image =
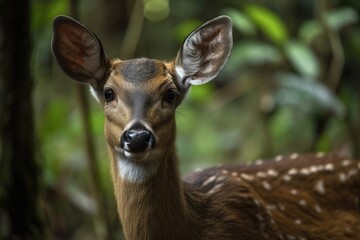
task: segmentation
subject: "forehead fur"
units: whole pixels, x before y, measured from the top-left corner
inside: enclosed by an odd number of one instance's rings
[[[141,58],[137,59],[133,59],[119,62],[115,67],[115,71],[119,74],[127,81],[135,83],[139,83],[147,81],[153,78],[164,71],[165,66],[163,64],[156,60],[144,58]]]

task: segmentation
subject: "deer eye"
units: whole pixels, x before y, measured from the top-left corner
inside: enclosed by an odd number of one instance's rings
[[[164,100],[169,103],[171,103],[175,100],[176,96],[176,92],[173,90],[168,90],[164,96]]]
[[[105,100],[107,103],[112,101],[113,99],[114,101],[115,95],[115,94],[113,90],[112,89],[108,89],[104,91],[104,96]]]

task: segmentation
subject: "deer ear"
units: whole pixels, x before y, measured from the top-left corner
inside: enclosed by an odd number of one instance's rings
[[[207,22],[191,33],[185,41],[175,60],[175,70],[181,85],[187,88],[191,85],[197,85],[206,83],[215,78],[222,69],[230,56],[233,42],[232,41],[232,22],[230,18],[226,16],[220,16]]]
[[[100,42],[94,33],[93,33],[84,26],[70,17],[64,16],[57,16],[53,22],[53,31],[52,48],[53,54],[62,69],[68,76],[77,81],[83,83],[89,83],[97,91],[101,90],[106,80],[105,78],[110,65],[105,53]]]

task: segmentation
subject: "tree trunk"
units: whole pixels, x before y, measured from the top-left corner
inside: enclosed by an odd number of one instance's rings
[[[33,81],[30,68],[31,49],[30,34],[30,0],[1,0],[0,15],[0,47],[1,51],[0,60],[1,73],[0,80],[0,148],[0,239],[44,239],[44,230],[39,211],[39,200],[40,186],[39,182],[41,171],[36,157],[32,97]]]

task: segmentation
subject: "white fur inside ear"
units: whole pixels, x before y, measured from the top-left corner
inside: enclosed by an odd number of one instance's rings
[[[184,80],[185,76],[186,78],[185,72],[183,68],[184,67],[182,67],[178,65],[176,65],[175,69],[178,79],[183,80]]]
[[[232,22],[230,18],[226,16],[221,16],[207,22],[194,31],[188,36],[179,52],[175,62],[176,66],[175,71],[184,85],[184,81],[189,85],[198,85],[207,83],[216,77],[223,68],[230,56],[232,47]]]
[[[100,102],[100,99],[98,95],[98,92],[94,90],[94,88],[90,86],[90,91],[91,95],[95,98],[97,102]]]

